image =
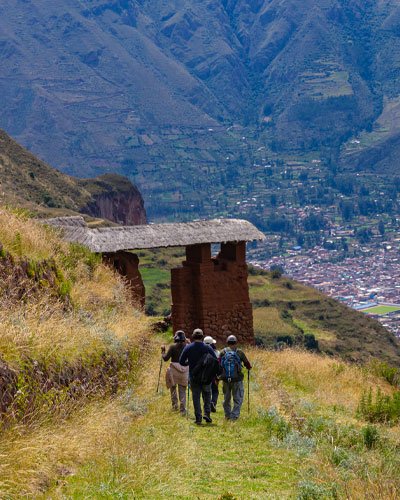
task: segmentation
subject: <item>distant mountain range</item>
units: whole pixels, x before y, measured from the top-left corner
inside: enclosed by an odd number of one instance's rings
[[[244,127],[270,150],[282,154],[289,152],[324,151],[345,167],[395,173],[397,166],[397,152],[400,148],[400,5],[390,0],[203,0],[104,0],[32,1],[11,0],[0,6],[0,126],[41,157],[67,172],[83,176],[114,170],[141,177],[151,183],[159,183],[157,166],[163,161],[176,162],[174,168],[186,174],[186,161],[219,162],[226,156],[224,137],[214,139],[211,147],[199,139],[199,130],[228,130],[232,125]]]

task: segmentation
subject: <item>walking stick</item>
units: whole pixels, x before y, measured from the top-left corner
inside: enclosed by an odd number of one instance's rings
[[[247,379],[248,385],[247,383],[248,387],[248,415],[250,412],[250,370],[247,371],[248,377],[247,376],[248,381]]]
[[[156,393],[160,392],[159,391],[160,380],[162,368],[163,358],[161,353],[160,366],[158,378],[157,388]]]
[[[190,394],[190,385],[188,382],[187,391],[187,400],[186,415],[187,420],[189,417],[189,410]]]

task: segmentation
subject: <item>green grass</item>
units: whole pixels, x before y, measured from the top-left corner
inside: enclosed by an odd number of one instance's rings
[[[387,306],[383,305],[381,306],[377,306],[369,308],[364,309],[361,311],[370,314],[385,315],[392,312],[400,311],[400,307],[396,306]]]
[[[363,391],[370,383],[388,391],[387,385],[354,367],[314,355],[293,351],[270,353],[252,349],[247,352],[255,366],[251,380],[251,411],[247,413],[246,399],[239,422],[231,423],[224,420],[220,402],[212,425],[195,426],[192,421],[170,411],[169,392],[163,387],[160,394],[155,394],[159,362],[157,348],[142,375],[141,382],[121,407],[121,398],[112,403],[120,409],[111,411],[112,418],[119,417],[114,430],[108,421],[110,410],[105,413],[105,422],[108,433],[104,443],[98,428],[98,448],[91,451],[90,459],[82,459],[62,481],[54,481],[41,498],[79,498],[210,499],[304,499],[362,498],[366,495],[375,498],[394,498],[400,490],[397,468],[400,460],[395,451],[395,443],[400,427],[393,427],[389,434],[383,424],[367,429],[374,439],[372,444],[365,438],[367,422],[355,420],[356,407]],[[153,347],[160,346],[157,338]]]

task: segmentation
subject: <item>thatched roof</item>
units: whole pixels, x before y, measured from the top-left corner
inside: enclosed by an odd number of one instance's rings
[[[83,217],[81,216],[68,216],[64,217],[58,217],[46,219],[45,222],[46,224],[58,227],[87,227],[87,225]]]
[[[70,226],[66,217],[58,224],[55,218],[49,221],[51,225],[62,227],[67,241],[83,244],[95,252],[115,252],[121,250],[147,249],[167,247],[185,246],[206,243],[214,243],[262,240],[266,237],[253,225],[249,221],[234,219],[218,219],[207,221],[199,221],[187,223],[177,223],[155,224],[101,228],[92,229],[78,224],[75,217]]]

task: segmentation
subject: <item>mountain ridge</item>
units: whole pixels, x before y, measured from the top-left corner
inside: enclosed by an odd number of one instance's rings
[[[73,0],[61,6],[56,2],[50,6],[42,0],[28,5],[13,1],[7,11],[1,10],[4,25],[0,37],[0,57],[3,63],[4,75],[1,83],[3,112],[0,125],[40,156],[71,173],[85,176],[104,171],[111,152],[118,155],[111,167],[116,170],[131,157],[137,165],[141,158],[131,146],[132,138],[140,136],[140,129],[151,130],[153,126],[181,127],[193,125],[206,128],[219,123],[249,125],[258,128],[262,138],[280,150],[310,150],[325,146],[336,149],[350,136],[373,125],[380,113],[384,96],[395,97],[398,93],[396,65],[400,46],[396,30],[398,8],[389,2],[346,2],[335,0],[295,2],[262,1],[186,2],[94,0],[82,4]],[[52,141],[45,141],[43,132],[51,132]]]
[[[9,204],[15,207],[24,207],[42,216],[70,213],[84,213],[93,217],[124,224],[143,224],[147,223],[143,199],[139,191],[127,178],[114,174],[107,174],[91,179],[77,179],[62,173],[43,162],[26,150],[0,129],[0,197],[2,204]]]

